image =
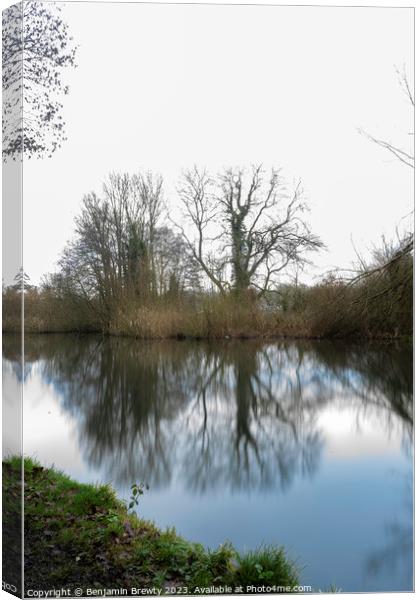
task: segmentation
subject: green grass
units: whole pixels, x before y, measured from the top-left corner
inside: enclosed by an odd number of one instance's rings
[[[292,566],[290,561],[287,557],[283,548],[274,546],[263,546],[258,549],[247,553],[238,557],[238,565],[236,573],[237,576],[243,586],[254,585],[279,586],[296,586],[299,584],[296,567]]]
[[[195,588],[218,586],[232,587],[254,585],[298,586],[298,569],[286,556],[284,549],[277,547],[264,547],[242,555],[227,543],[214,550],[204,548],[201,544],[192,543],[179,536],[174,529],[160,530],[153,523],[140,519],[119,500],[110,486],[81,484],[52,468],[45,468],[32,459],[24,458],[25,484],[25,584],[27,589],[42,590],[61,587],[80,588],[137,588],[156,587],[164,589],[178,587],[191,593],[200,593]],[[3,488],[10,506],[16,499],[20,483],[21,459],[14,457],[3,461]]]

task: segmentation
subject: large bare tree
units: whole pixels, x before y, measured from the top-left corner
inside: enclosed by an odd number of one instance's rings
[[[241,293],[254,288],[260,296],[278,282],[278,275],[290,264],[304,263],[307,259],[307,253],[324,247],[321,241],[312,231],[302,217],[308,209],[303,200],[303,193],[300,181],[295,187],[293,192],[289,193],[279,170],[272,169],[268,177],[261,165],[249,169],[227,168],[215,178],[211,177],[206,170],[201,170],[196,167],[184,173],[183,178],[178,190],[184,210],[185,225],[178,225],[192,255],[214,287],[224,294],[229,291]]]

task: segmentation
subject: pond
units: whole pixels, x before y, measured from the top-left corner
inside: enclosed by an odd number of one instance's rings
[[[110,482],[122,498],[129,499],[131,483],[142,481],[150,485],[137,508],[140,516],[154,521],[159,527],[174,527],[186,538],[214,548],[228,539],[241,551],[265,544],[281,544],[302,568],[301,583],[318,590],[334,585],[346,592],[413,590],[412,456],[413,414],[412,377],[412,348],[409,344],[353,343],[318,341],[143,341],[87,335],[29,335],[25,341],[26,364],[22,375],[19,363],[19,337],[3,335],[4,411],[12,410],[21,378],[24,382],[24,453],[85,482]],[[4,442],[6,452],[16,451],[6,433]]]

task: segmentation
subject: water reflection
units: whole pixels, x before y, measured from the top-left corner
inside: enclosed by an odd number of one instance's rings
[[[398,514],[384,524],[385,536],[385,544],[381,547],[375,548],[368,556],[366,562],[366,571],[369,576],[377,577],[382,572],[393,575],[397,580],[413,581],[413,476],[412,471],[410,468],[402,477],[400,482],[399,491],[402,497],[402,500]],[[397,576],[402,574],[402,578]]]
[[[28,336],[25,345],[27,378],[36,363],[43,379],[55,388],[63,410],[77,422],[77,433],[85,461],[92,467],[102,469],[110,480],[121,486],[140,479],[149,483],[153,489],[165,488],[175,476],[190,492],[203,493],[211,489],[252,490],[288,489],[297,476],[311,477],[318,470],[325,439],[319,416],[330,404],[342,411],[352,407],[360,419],[372,415],[388,433],[397,428],[402,441],[410,445],[413,423],[412,392],[412,365],[410,348],[380,345],[363,347],[324,342],[280,342],[265,344],[257,341],[195,342],[143,342],[127,339],[90,336]],[[18,354],[18,339],[12,336],[3,336],[4,357],[14,363]]]
[[[18,381],[24,381],[25,452],[39,458],[44,464],[53,463],[80,481],[111,481],[120,496],[127,499],[132,482],[142,480],[151,485],[140,506],[141,516],[155,520],[160,527],[173,526],[185,537],[214,547],[228,539],[240,549],[253,548],[262,543],[284,544],[291,556],[306,566],[301,581],[318,589],[335,584],[344,591],[393,591],[412,590],[412,489],[403,482],[410,479],[413,429],[412,350],[405,344],[347,344],[323,342],[250,341],[196,342],[186,341],[144,342],[131,339],[65,335],[28,336],[25,341],[26,363],[23,374],[19,366],[19,338],[4,335],[3,342],[4,387],[15,390]]]

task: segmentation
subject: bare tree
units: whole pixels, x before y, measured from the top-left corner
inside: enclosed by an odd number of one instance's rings
[[[414,168],[415,162],[414,151],[411,149],[403,149],[391,142],[374,136],[362,129],[359,129],[359,132],[366,136],[372,142],[385,149],[398,159],[398,160],[412,168]],[[396,68],[397,75],[399,84],[413,111],[415,106],[414,94],[409,83],[405,67],[401,70]],[[413,136],[415,132],[409,131],[407,135]]]
[[[147,247],[148,271],[150,275],[150,290],[155,296],[157,292],[156,274],[155,261],[155,239],[158,223],[164,209],[163,192],[163,177],[160,175],[154,176],[149,170],[145,175],[139,174],[133,175],[131,182],[131,190],[134,204],[137,206],[137,211],[136,218],[139,225],[139,230],[137,234],[139,238],[145,240]]]
[[[74,290],[93,306],[92,299],[99,301],[100,319],[106,322],[113,309],[120,303],[123,293],[144,298],[155,292],[156,284],[154,273],[154,243],[158,221],[163,208],[162,185],[162,176],[154,176],[150,173],[133,175],[112,173],[104,185],[102,198],[93,192],[83,198],[81,211],[75,220],[75,238],[65,247],[59,264],[67,282],[72,282]]]
[[[226,290],[226,284],[221,275],[224,265],[224,259],[217,259],[211,248],[219,238],[219,234],[213,235],[210,229],[218,214],[217,205],[212,194],[214,182],[205,169],[200,171],[197,166],[183,174],[183,179],[178,191],[185,210],[183,216],[194,228],[194,234],[191,236],[186,234],[184,226],[174,223],[180,230],[193,257],[198,263],[212,284],[223,294]]]
[[[157,225],[163,209],[163,179],[161,175],[154,176],[150,171],[144,175],[140,173],[132,175],[112,173],[104,185],[105,203],[109,206],[111,219],[111,229],[110,233],[114,240],[114,247],[115,259],[113,267],[117,274],[119,288],[130,286],[136,293],[142,293],[155,292],[156,286],[154,279],[154,238]]]
[[[250,170],[227,168],[215,178],[211,178],[206,171],[200,171],[197,167],[185,173],[179,191],[184,210],[184,216],[194,233],[185,226],[178,226],[193,256],[209,279],[221,293],[232,291],[240,293],[253,288],[261,295],[269,289],[280,273],[290,264],[298,264],[307,261],[306,253],[323,247],[321,240],[313,234],[302,218],[307,209],[302,197],[302,189],[300,181],[290,195],[279,172],[273,169],[267,179],[262,166],[253,166]]]
[[[188,290],[192,291],[196,291],[200,289],[200,275],[197,262],[191,259],[187,244],[182,236],[166,226],[157,228],[155,235],[154,256],[154,270],[157,288],[157,294],[160,296],[168,295],[172,297],[177,296]]]
[[[380,297],[387,296],[394,300],[395,305],[400,306],[404,299],[406,303],[412,303],[413,268],[414,232],[407,231],[400,235],[397,228],[397,243],[390,243],[383,239],[383,246],[381,250],[377,249],[374,253],[374,261],[372,265],[367,265],[358,254],[360,267],[357,275],[350,278],[348,285],[355,285],[367,281],[371,282],[375,279],[381,282],[380,288],[370,295],[369,300],[375,300]],[[369,140],[387,150],[401,162],[411,168],[415,166],[414,151],[400,148],[388,141],[377,138],[364,131],[360,130]],[[409,83],[405,67],[401,70],[396,69],[399,84],[413,111],[415,105],[414,96]],[[407,135],[412,136],[413,132],[409,131]]]

